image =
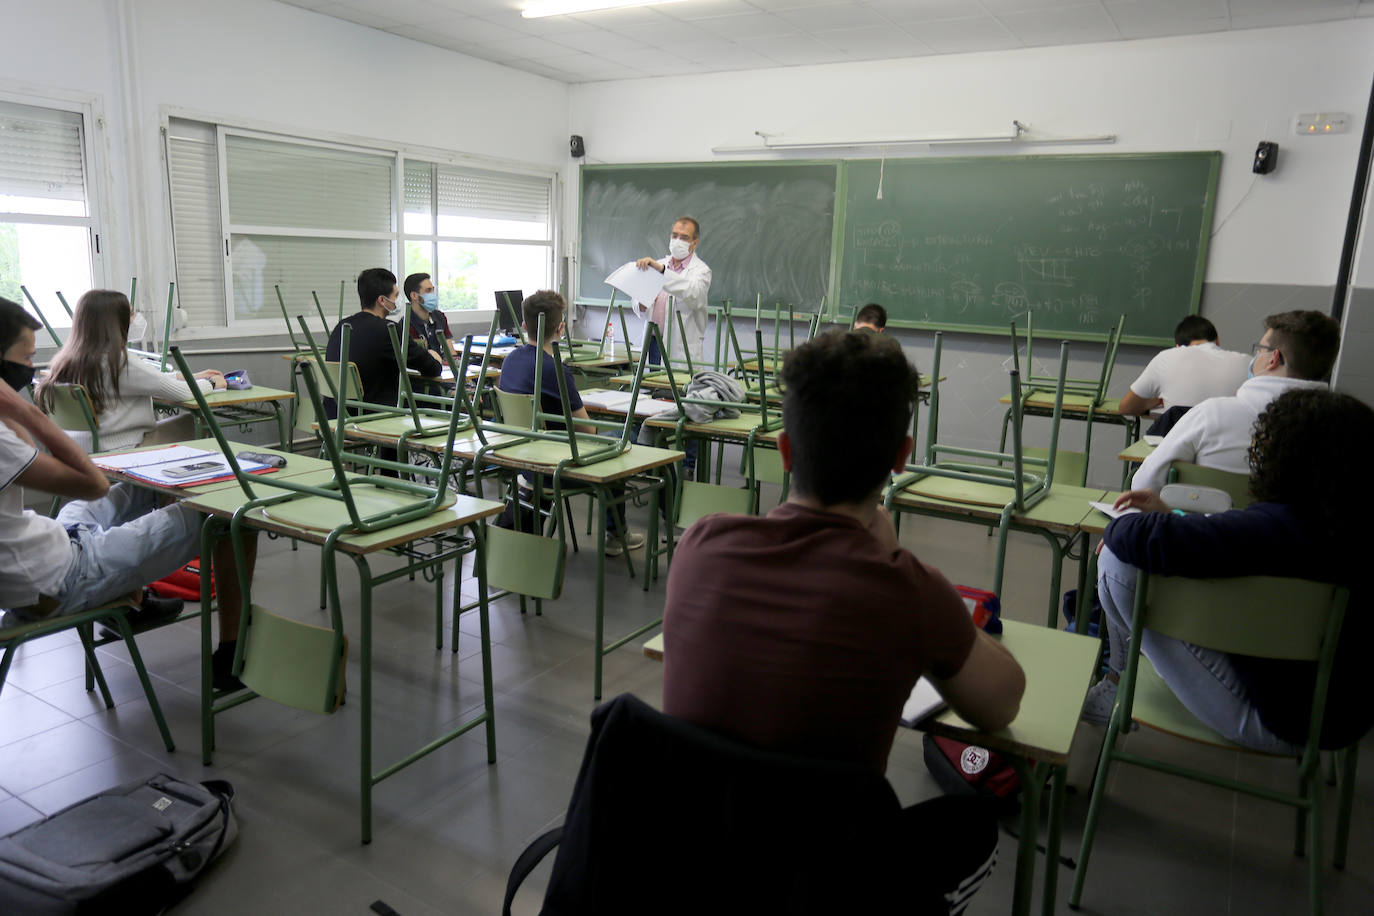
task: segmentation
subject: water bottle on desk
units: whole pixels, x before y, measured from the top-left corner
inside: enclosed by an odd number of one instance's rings
[[[603,358],[614,358],[615,354],[614,326],[612,321],[608,318],[601,342],[600,355]]]

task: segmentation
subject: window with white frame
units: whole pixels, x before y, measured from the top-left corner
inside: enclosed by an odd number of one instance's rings
[[[81,111],[34,106],[0,100],[0,296],[34,307],[24,297],[21,286],[27,290],[45,319],[54,327],[70,327],[70,320],[58,297],[59,292],[71,306],[103,275],[99,263],[99,227],[89,167],[85,117]]]
[[[549,177],[497,172],[407,159],[404,176],[404,273],[431,273],[442,310],[492,309],[496,291],[516,289],[531,292],[551,285],[553,254],[552,185]]]
[[[179,302],[189,327],[278,330],[282,322],[282,304],[290,316],[305,315],[313,332],[318,324],[316,299],[328,321],[355,310],[354,278],[365,267],[388,266],[401,278],[417,271],[433,275],[443,310],[492,309],[495,290],[547,287],[553,271],[553,220],[552,177],[474,169],[404,158],[399,151],[365,148],[264,134],[172,117],[167,128],[167,157]]]

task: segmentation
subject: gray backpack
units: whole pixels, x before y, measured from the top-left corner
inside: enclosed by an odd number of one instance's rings
[[[0,840],[0,912],[41,915],[116,912],[123,914],[158,914],[189,893],[194,879],[237,837],[237,827],[231,806],[233,788],[225,781],[190,783],[162,774],[99,793]]]

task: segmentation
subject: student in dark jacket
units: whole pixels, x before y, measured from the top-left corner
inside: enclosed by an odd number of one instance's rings
[[[399,369],[392,345],[388,317],[397,311],[400,295],[395,274],[384,268],[371,268],[361,272],[356,283],[362,311],[342,320],[330,335],[326,352],[328,361],[336,361],[340,358],[343,326],[351,326],[349,360],[357,365],[363,390],[360,399],[372,403],[395,407],[399,396]],[[419,343],[413,340],[407,342],[407,367],[418,371],[423,378],[438,379],[442,368],[440,362]],[[338,415],[333,399],[325,399],[327,415],[332,419]]]
[[[1370,591],[1361,573],[1367,536],[1362,517],[1351,511],[1351,487],[1365,476],[1365,463],[1374,446],[1374,410],[1352,397],[1320,389],[1295,389],[1278,396],[1259,416],[1249,454],[1251,491],[1256,501],[1247,508],[1209,516],[1172,514],[1153,490],[1128,491],[1116,501],[1119,508],[1134,506],[1143,511],[1114,520],[1107,528],[1099,564],[1099,595],[1105,612],[1111,648],[1110,675],[1090,691],[1083,718],[1101,723],[1109,716],[1129,640],[1137,571],[1187,577],[1286,576],[1339,584],[1352,589],[1335,658],[1321,744],[1333,749],[1351,744],[1374,725],[1374,705],[1367,703],[1365,662],[1372,634]],[[1233,742],[1259,750],[1279,753],[1297,749],[1306,741],[1316,663],[1256,658],[1205,649],[1146,630],[1141,649],[1181,702],[1204,723]]]

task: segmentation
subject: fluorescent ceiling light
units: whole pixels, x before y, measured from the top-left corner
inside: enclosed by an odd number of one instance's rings
[[[637,7],[679,2],[684,0],[529,0],[522,12],[522,18],[537,18],[610,9]]]

